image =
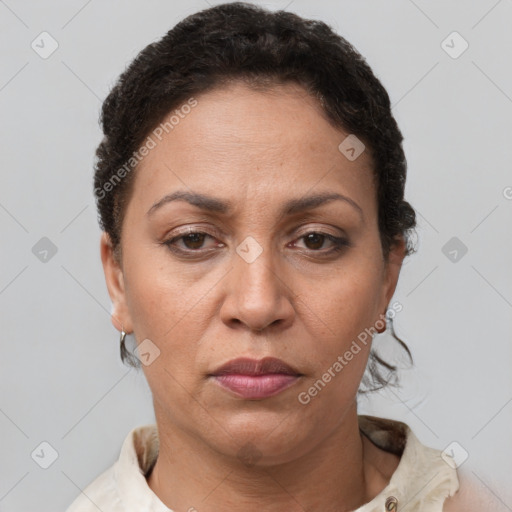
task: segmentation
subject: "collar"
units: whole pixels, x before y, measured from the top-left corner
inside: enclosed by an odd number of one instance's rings
[[[441,510],[443,501],[459,489],[459,483],[455,467],[446,462],[441,451],[422,444],[407,424],[400,421],[366,415],[358,415],[360,431],[380,448],[400,456],[400,461],[387,486],[373,499],[353,512],[379,512],[400,511],[407,505],[407,510]],[[159,450],[158,430],[156,424],[148,424],[131,429],[122,446],[120,456],[114,467],[114,482],[119,499],[132,508],[154,512],[172,512],[160,500],[147,484],[146,476],[155,464]],[[431,508],[424,508],[426,503]]]

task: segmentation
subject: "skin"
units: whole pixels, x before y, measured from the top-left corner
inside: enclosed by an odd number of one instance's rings
[[[150,338],[161,354],[143,370],[151,388],[161,449],[147,483],[165,505],[178,512],[194,508],[201,512],[228,510],[260,511],[353,510],[374,498],[388,483],[400,459],[374,446],[358,429],[356,395],[370,352],[370,342],[305,406],[297,397],[319,379],[365,328],[378,325],[394,293],[406,249],[400,237],[385,262],[379,238],[376,195],[369,150],[350,162],[337,148],[348,134],[329,124],[318,103],[297,85],[280,85],[266,91],[257,91],[238,83],[197,96],[198,104],[145,158],[138,168],[122,227],[122,262],[116,261],[107,234],[101,237],[101,253],[107,285],[114,306],[113,325],[135,335],[137,343]],[[273,397],[246,401],[223,389],[207,375],[234,357],[261,358],[267,356],[279,357],[304,374],[293,386]],[[165,195],[180,190],[208,194],[232,203],[233,212],[221,214],[204,211],[184,201],[173,201],[147,215],[148,210]],[[359,204],[363,215],[347,201],[333,200],[313,209],[286,216],[278,214],[284,201],[326,191],[341,193]],[[163,242],[186,233],[186,229],[210,233],[203,240],[181,239],[173,244],[196,255],[190,259],[172,252]],[[250,264],[235,251],[248,235],[254,238],[264,251]],[[328,238],[308,240],[303,235],[315,231],[349,239],[350,245],[339,252],[328,252],[335,246]],[[252,466],[240,454],[252,446],[259,456]]]

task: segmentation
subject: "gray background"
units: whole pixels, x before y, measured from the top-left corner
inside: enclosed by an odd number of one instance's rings
[[[0,275],[1,348],[0,367],[0,511],[46,512],[64,510],[83,488],[116,460],[122,442],[131,428],[154,421],[150,392],[143,375],[122,365],[118,351],[118,333],[110,323],[110,306],[99,255],[99,233],[92,190],[93,153],[101,137],[98,123],[99,107],[117,76],[144,46],[159,38],[184,16],[207,7],[210,2],[118,1],[80,0],[47,2],[0,0],[0,142],[0,233],[2,241]],[[403,388],[386,390],[360,402],[360,412],[399,419],[409,424],[422,442],[442,450],[455,440],[470,455],[461,467],[473,474],[481,488],[495,496],[497,510],[512,510],[512,498],[504,487],[512,487],[512,269],[512,172],[512,97],[512,1],[377,1],[279,0],[259,3],[274,8],[285,8],[310,18],[327,21],[364,55],[390,94],[394,113],[403,133],[409,166],[406,196],[418,213],[418,252],[405,262],[395,297],[404,307],[395,320],[396,333],[409,344],[417,366],[402,373]],[[30,45],[45,30],[59,43],[56,51],[44,60]],[[38,241],[46,236],[58,250],[41,262]],[[458,58],[452,56],[462,48],[463,40],[448,38],[451,57],[441,44],[455,30],[470,46]],[[374,342],[391,354],[396,343],[387,335],[378,336]],[[52,452],[47,441],[59,456],[47,470],[39,466]],[[45,456],[31,458],[34,451]]]

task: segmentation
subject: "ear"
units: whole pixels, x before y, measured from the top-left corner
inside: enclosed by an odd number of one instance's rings
[[[100,242],[100,251],[102,263],[109,295],[113,304],[112,316],[111,318],[113,326],[119,331],[124,330],[127,334],[133,332],[133,324],[128,309],[126,300],[123,271],[120,263],[117,259],[109,235],[103,231]]]
[[[381,313],[384,314],[395,292],[399,276],[406,250],[406,244],[404,239],[401,235],[394,239],[396,240],[390,249],[388,260],[385,264],[384,273],[385,275],[384,280],[383,295],[381,307]]]

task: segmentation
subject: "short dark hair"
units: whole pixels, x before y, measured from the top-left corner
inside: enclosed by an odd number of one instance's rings
[[[319,101],[323,112],[332,125],[353,134],[364,143],[372,157],[378,204],[378,225],[383,253],[386,260],[394,243],[401,237],[406,241],[406,256],[415,251],[410,237],[416,225],[415,211],[404,198],[407,165],[402,146],[403,137],[392,114],[389,96],[364,59],[353,46],[323,22],[304,19],[293,13],[284,11],[273,12],[246,2],[235,2],[220,5],[192,14],[180,22],[159,40],[146,46],[122,73],[102,105],[101,120],[104,136],[96,151],[94,186],[100,226],[109,235],[116,257],[121,260],[121,244],[122,220],[132,193],[138,150],[149,135],[171,111],[198,95],[239,80],[253,87],[264,88],[291,82],[298,84]],[[369,392],[397,382],[396,367],[381,359],[372,347],[368,364],[369,375],[363,377],[362,384]],[[132,366],[141,366],[122,344],[121,360],[128,359]],[[407,353],[412,364],[412,357],[406,344],[396,336],[392,325],[392,333]],[[379,366],[388,370],[386,377],[379,372]]]

